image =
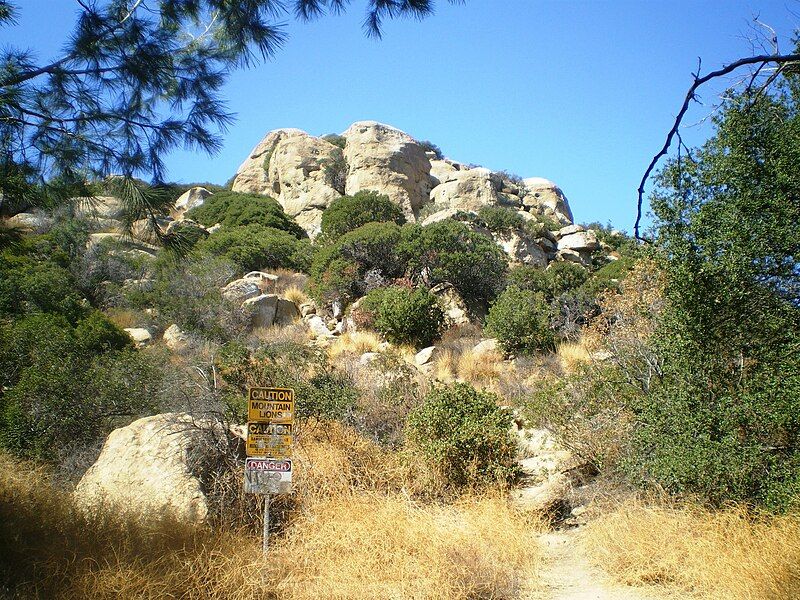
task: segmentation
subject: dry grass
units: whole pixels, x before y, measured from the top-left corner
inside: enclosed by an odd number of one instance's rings
[[[564,373],[569,374],[575,373],[584,365],[588,364],[591,360],[591,355],[586,345],[581,341],[574,343],[565,343],[559,344],[556,352],[561,364],[561,367]]]
[[[294,303],[298,306],[307,303],[309,299],[305,292],[300,288],[296,286],[292,286],[287,288],[283,291],[281,295],[286,299]]]
[[[121,328],[128,328],[141,327],[150,320],[148,316],[136,310],[119,308],[111,308],[104,312],[108,318],[116,325]]]
[[[262,560],[259,538],[234,531],[219,531],[162,520],[143,525],[136,519],[112,512],[87,515],[76,509],[69,496],[47,485],[47,473],[41,468],[0,455],[0,589],[5,597],[68,599],[138,599],[147,598],[304,600],[314,598],[355,599],[392,598],[444,599],[515,598],[532,579],[538,558],[534,536],[540,524],[514,511],[504,499],[491,497],[466,499],[452,506],[418,505],[389,490],[381,470],[386,467],[386,456],[345,430],[332,431],[330,441],[322,428],[304,447],[306,493],[298,515],[281,534],[272,536],[268,563]],[[330,457],[330,448],[339,447],[339,455]]]
[[[349,354],[359,356],[368,352],[378,352],[383,342],[379,335],[373,332],[367,331],[357,331],[355,332],[347,332],[337,338],[334,342],[328,349],[328,353],[331,360],[335,360],[343,355]]]
[[[500,353],[494,352],[487,352],[477,353],[472,350],[467,350],[459,356],[457,364],[457,371],[458,379],[472,384],[477,387],[487,387],[500,377],[504,369],[504,358]]]
[[[392,599],[516,598],[536,572],[537,554],[534,535],[538,525],[512,510],[505,500],[489,498],[466,500],[454,506],[417,506],[398,496],[360,495],[345,502],[336,497],[320,501],[294,524],[272,559],[280,576],[275,578],[279,595],[298,600],[335,599]]]
[[[691,505],[673,508],[632,501],[597,519],[588,529],[584,542],[597,563],[620,581],[632,585],[658,584],[689,597],[737,600],[783,600],[800,597],[800,516],[758,517],[739,507],[716,511],[707,510]]]
[[[270,271],[279,277],[272,289],[272,293],[276,293],[285,296],[288,290],[294,288],[304,292],[307,288],[308,284],[308,276],[304,274],[286,269],[281,268]]]

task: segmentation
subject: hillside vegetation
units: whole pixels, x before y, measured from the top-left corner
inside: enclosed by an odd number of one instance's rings
[[[0,528],[0,586],[10,597],[365,598],[523,598],[541,591],[549,565],[537,540],[547,529],[578,526],[586,555],[623,583],[705,598],[779,599],[800,595],[797,509],[800,496],[800,205],[800,126],[797,75],[787,71],[770,94],[731,96],[715,120],[716,134],[706,145],[663,168],[652,201],[656,222],[651,243],[641,245],[607,225],[574,225],[566,199],[552,183],[464,165],[388,126],[359,121],[342,136],[317,138],[290,129],[269,133],[233,181],[234,191],[131,184],[142,198],[172,194],[160,213],[141,218],[112,195],[9,218],[0,235]],[[202,518],[187,524],[165,509],[141,509],[135,484],[125,502],[87,503],[84,487],[109,459],[100,452],[111,431],[136,432],[145,416],[168,413],[199,434],[179,461],[181,474],[195,485]],[[270,560],[259,557],[260,499],[242,493],[243,447],[236,425],[246,422],[245,394],[249,386],[292,387],[298,394],[294,492],[274,499]],[[341,177],[374,175],[374,162],[393,164],[399,151],[416,178],[385,177],[372,188],[345,195]],[[362,140],[377,131],[398,143],[398,152]],[[147,442],[136,441],[142,452],[128,470],[147,469]],[[295,158],[306,151],[314,169],[297,170]],[[113,182],[92,182],[99,189],[114,189]]]

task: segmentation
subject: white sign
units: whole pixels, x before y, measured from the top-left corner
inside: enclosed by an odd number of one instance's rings
[[[269,458],[257,458],[251,457],[246,459],[244,475],[245,492],[259,494],[282,494],[291,492],[292,472],[292,461],[287,459],[281,460]]]

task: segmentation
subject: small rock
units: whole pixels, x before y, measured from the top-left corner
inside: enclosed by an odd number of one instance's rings
[[[326,325],[323,319],[316,315],[311,315],[305,319],[313,337],[320,338],[333,337],[333,335]]]
[[[417,366],[421,366],[426,365],[432,362],[435,358],[438,353],[439,349],[435,346],[430,346],[419,351],[414,357],[414,361]]]
[[[189,348],[190,344],[189,336],[180,329],[177,324],[171,324],[164,332],[162,338],[166,346],[171,350],[178,353],[184,351]]]
[[[137,346],[144,346],[148,344],[152,339],[152,335],[147,329],[143,328],[125,328],[124,331],[126,331],[131,338],[133,339]]]
[[[367,365],[373,362],[379,358],[380,354],[376,352],[366,352],[360,356],[359,360],[359,364],[363,365]]]
[[[473,353],[478,354],[492,353],[499,352],[498,340],[494,338],[490,338],[482,341],[473,347]]]
[[[299,309],[302,317],[306,317],[307,316],[316,314],[316,308],[314,304],[310,303],[301,304]]]

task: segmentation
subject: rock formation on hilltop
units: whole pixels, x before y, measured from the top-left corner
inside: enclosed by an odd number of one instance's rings
[[[549,218],[565,225],[572,224],[572,215],[566,197],[554,183],[542,178],[521,179],[482,168],[474,168],[439,156],[428,146],[396,128],[373,121],[361,121],[353,124],[342,134],[343,148],[327,139],[314,137],[298,129],[279,129],[268,133],[239,168],[233,183],[233,191],[270,195],[277,199],[287,213],[292,217],[313,237],[319,232],[322,211],[341,195],[369,190],[384,194],[401,207],[410,221],[419,220],[422,209],[431,204],[428,213],[442,210],[476,212],[485,206],[506,206],[523,214]]]

